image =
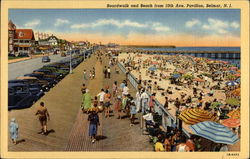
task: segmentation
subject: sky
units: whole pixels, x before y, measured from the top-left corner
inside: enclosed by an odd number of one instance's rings
[[[124,45],[164,45],[187,46],[240,46],[240,9],[9,9],[9,17],[18,28],[26,28],[33,29],[34,32],[42,32],[56,35],[60,38],[73,41],[87,40],[94,43],[98,43],[100,42],[104,44],[111,43],[116,43]]]

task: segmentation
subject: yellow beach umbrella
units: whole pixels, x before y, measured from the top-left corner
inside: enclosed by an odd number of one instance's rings
[[[237,109],[233,110],[226,115],[233,119],[239,119],[240,117],[240,109]]]
[[[211,113],[205,110],[196,108],[191,108],[187,109],[181,112],[181,114],[177,117],[182,120],[187,124],[193,125],[194,124],[205,121],[212,121],[217,122],[218,120],[216,116],[215,116]]]

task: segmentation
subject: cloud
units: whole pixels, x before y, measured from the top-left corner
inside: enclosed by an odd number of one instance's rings
[[[129,27],[144,28],[148,26],[145,24],[140,23],[133,21],[129,20],[119,21],[121,20],[109,19],[100,19],[92,23],[76,24],[71,25],[71,28],[75,29],[79,29],[92,28],[102,26],[108,25],[112,25],[118,27],[118,28]]]
[[[75,24],[71,25],[71,28],[74,29],[82,29],[93,28],[108,25],[112,25],[118,27],[116,28],[132,27],[136,28],[147,29],[152,30],[158,32],[165,32],[170,31],[170,28],[167,26],[165,26],[158,22],[156,22],[142,23],[134,21],[128,20],[122,20],[124,21],[113,19],[99,19],[92,23]]]
[[[69,22],[69,20],[65,19],[58,18],[57,20],[56,18],[56,24],[55,22],[54,26],[59,26],[64,24],[68,24]]]
[[[23,25],[26,27],[35,27],[40,24],[41,21],[39,19],[35,19],[33,20],[28,22]]]
[[[208,23],[203,25],[202,28],[206,30],[209,30],[217,32],[221,34],[223,34],[228,33],[227,28],[228,30],[229,24],[227,21],[223,21],[218,19],[209,18],[208,21]]]
[[[231,23],[230,26],[235,29],[239,28],[239,23],[235,21]]]
[[[160,23],[159,22],[155,22],[155,24],[154,22],[151,28],[153,30],[160,32],[165,32],[170,31],[170,28],[166,26],[164,26]]]
[[[199,25],[202,23],[197,19],[192,19],[191,21],[187,21],[185,24],[186,27],[190,28],[194,26],[195,25]]]

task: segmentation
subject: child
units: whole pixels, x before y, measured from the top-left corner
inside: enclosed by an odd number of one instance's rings
[[[93,108],[97,113],[98,111],[98,100],[97,96],[94,97],[93,106],[95,108]]]
[[[134,100],[133,102],[133,97],[129,98],[131,99],[130,109],[130,113],[131,117],[130,115],[131,122],[130,126],[133,126],[134,124],[135,117],[136,113],[136,106]]]
[[[9,126],[10,135],[13,143],[16,144],[17,144],[18,132],[18,128],[19,128],[17,123],[16,122],[15,118],[12,118]]]

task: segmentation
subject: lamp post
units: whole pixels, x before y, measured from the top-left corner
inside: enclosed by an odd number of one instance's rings
[[[70,49],[70,74],[72,74],[73,73],[72,68],[72,50],[71,52],[72,48],[70,47],[69,51]]]

